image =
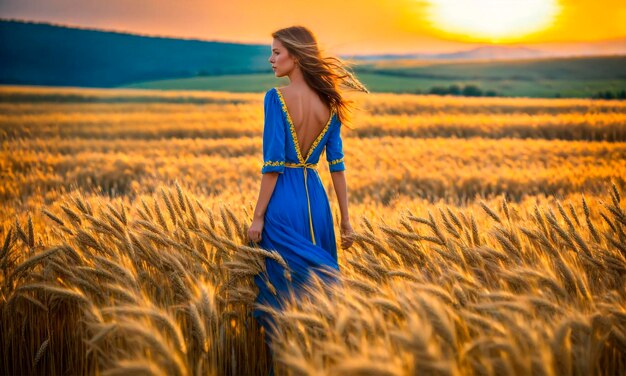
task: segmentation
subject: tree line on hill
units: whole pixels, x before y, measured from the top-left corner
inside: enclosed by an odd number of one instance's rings
[[[626,90],[616,91],[615,92],[608,90],[604,91],[600,91],[596,93],[593,94],[591,98],[596,99],[626,99]]]
[[[490,97],[494,97],[500,94],[494,90],[483,90],[476,85],[470,84],[462,86],[455,84],[453,84],[447,87],[441,86],[432,86],[429,90],[424,92],[419,89],[415,90],[415,94],[423,94],[446,95],[452,95],[463,96],[478,97],[485,96]]]
[[[454,84],[447,87],[443,86],[432,86],[429,90],[423,91],[419,89],[414,90],[414,93],[419,94],[448,95],[475,97],[490,97],[501,96],[501,94],[494,90],[484,90],[476,85],[470,84],[462,86]],[[613,91],[609,90],[599,91],[591,95],[591,99],[615,99],[617,100],[626,99],[626,91],[625,89]],[[554,96],[556,98],[562,98],[561,93],[557,92]]]

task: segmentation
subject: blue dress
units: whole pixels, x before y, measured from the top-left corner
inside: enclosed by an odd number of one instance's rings
[[[306,155],[302,155],[294,126],[280,89],[273,88],[266,92],[264,100],[263,165],[261,173],[272,172],[279,172],[274,190],[267,207],[259,247],[268,250],[275,250],[283,257],[290,269],[290,277],[285,275],[284,268],[273,259],[265,258],[267,276],[260,274],[253,278],[259,289],[253,315],[264,328],[268,334],[272,332],[272,318],[265,311],[258,309],[258,304],[270,305],[275,308],[280,308],[280,300],[292,292],[299,294],[311,271],[315,272],[325,282],[334,282],[333,271],[338,271],[337,250],[332,215],[328,197],[318,173],[316,166],[324,149],[326,150],[326,158],[331,172],[345,170],[344,158],[340,133],[341,124],[334,111]],[[331,273],[317,272],[317,270],[331,268]],[[266,334],[266,341],[270,340]]]

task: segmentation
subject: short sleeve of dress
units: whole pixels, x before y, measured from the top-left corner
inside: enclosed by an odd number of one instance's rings
[[[284,124],[282,120],[282,111],[276,91],[272,89],[266,92],[264,100],[264,120],[263,143],[263,161],[262,174],[268,172],[284,173],[286,136]]]
[[[342,145],[342,141],[340,132],[341,128],[341,123],[339,123],[331,129],[329,134],[329,138],[326,145],[326,158],[328,162],[330,172],[336,172],[345,170],[344,156]]]

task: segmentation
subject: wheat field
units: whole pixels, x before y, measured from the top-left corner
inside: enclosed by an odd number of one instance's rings
[[[626,183],[626,101],[567,99],[473,98],[378,94],[349,94],[359,104],[352,129],[342,130],[351,218],[357,237],[351,249],[338,248],[340,273],[332,287],[312,279],[306,296],[289,302],[284,312],[271,311],[278,325],[274,345],[276,374],[295,375],[611,375],[626,374],[626,212],[622,197]],[[0,86],[1,247],[0,252],[0,374],[47,374],[266,375],[270,364],[261,332],[250,314],[256,291],[252,277],[264,271],[264,258],[273,258],[290,270],[277,252],[247,246],[246,234],[258,193],[262,161],[263,93],[250,94]],[[338,241],[339,211],[323,154],[318,171],[330,197]]]

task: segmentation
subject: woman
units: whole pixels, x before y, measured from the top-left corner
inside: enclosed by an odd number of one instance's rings
[[[257,303],[279,307],[281,297],[285,297],[292,286],[297,292],[312,270],[327,268],[338,270],[336,243],[332,215],[327,194],[316,169],[321,153],[325,151],[341,214],[341,245],[344,250],[353,244],[353,229],[349,219],[344,157],[340,132],[341,124],[347,122],[348,103],[337,89],[339,83],[368,93],[366,88],[344,68],[340,60],[332,57],[322,58],[314,35],[305,27],[295,26],[273,32],[272,52],[269,60],[277,77],[289,76],[290,84],[282,88],[273,88],[266,92],[264,100],[263,166],[260,191],[252,222],[248,231],[249,240],[264,249],[278,251],[290,268],[290,282],[283,269],[275,260],[266,259],[266,268],[269,281],[259,275],[254,278],[259,290]],[[261,310],[255,309],[254,315],[265,328],[268,343],[272,320]]]

